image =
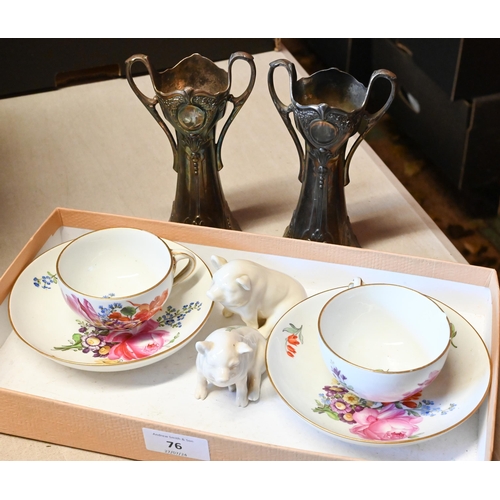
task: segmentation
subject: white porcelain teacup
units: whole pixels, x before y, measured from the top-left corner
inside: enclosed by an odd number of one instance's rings
[[[187,251],[172,251],[166,241],[147,231],[123,227],[121,228],[108,228],[87,233],[70,242],[62,251],[57,260],[56,267],[61,291],[67,304],[87,322],[98,328],[105,329],[131,329],[152,318],[162,307],[171,293],[173,285],[181,282],[191,275],[196,267],[196,257]],[[187,265],[176,274],[177,261],[188,259]]]
[[[377,402],[391,402],[402,401],[424,389],[439,375],[448,355],[453,331],[446,315],[436,303],[426,296],[414,290],[402,286],[387,284],[362,284],[358,286],[351,286],[330,299],[321,310],[318,321],[320,349],[325,362],[339,383],[365,400]]]

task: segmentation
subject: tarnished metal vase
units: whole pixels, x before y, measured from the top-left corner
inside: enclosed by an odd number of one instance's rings
[[[352,246],[360,246],[348,218],[344,188],[349,182],[349,166],[354,152],[369,131],[384,114],[392,103],[396,88],[396,76],[389,71],[381,69],[373,72],[367,88],[349,74],[335,68],[320,71],[298,81],[294,64],[284,58],[271,62],[268,77],[268,84],[271,97],[295,143],[300,159],[299,179],[302,184],[298,202],[290,223],[284,232],[285,237]],[[378,111],[372,114],[365,109],[375,80],[380,78],[388,79],[391,88],[388,99]],[[282,65],[288,72],[290,83],[290,105],[286,105],[278,98],[274,83],[274,71]],[[359,134],[347,153],[346,149],[348,141],[354,134]],[[304,148],[296,131],[298,130],[304,141]],[[293,114],[295,127],[293,127],[289,114]]]
[[[146,55],[140,54],[130,57],[126,62],[126,76],[131,87],[139,99],[152,115],[167,135],[173,151],[174,161],[173,167],[177,174],[177,183],[170,221],[228,229],[241,230],[232,214],[223,194],[219,173],[223,166],[221,155],[222,143],[228,128],[252,91],[255,81],[256,72],[253,57],[245,52],[237,52],[230,55],[227,72],[210,60],[198,54],[194,54],[182,60],[175,66],[162,72],[155,71]],[[250,79],[247,88],[238,98],[230,94],[233,63],[241,58],[250,65]],[[137,61],[145,65],[150,75],[155,95],[151,97],[146,96],[137,86],[133,78],[131,68]],[[224,124],[217,139],[216,137],[217,122],[224,117],[228,102],[233,103],[233,109]],[[165,120],[160,116],[156,107],[159,104]],[[172,126],[175,132],[175,138],[167,123]]]

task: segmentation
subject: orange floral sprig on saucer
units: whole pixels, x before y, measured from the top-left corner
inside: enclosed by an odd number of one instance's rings
[[[290,334],[286,338],[285,346],[286,348],[286,352],[288,356],[293,358],[297,352],[296,347],[303,343],[302,326],[298,328],[290,323],[290,326],[282,330]]]

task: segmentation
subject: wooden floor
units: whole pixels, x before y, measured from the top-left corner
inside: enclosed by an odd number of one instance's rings
[[[420,151],[418,146],[400,130],[387,114],[367,136],[366,140],[389,168],[446,235],[470,264],[493,268],[500,272],[500,216],[487,219],[472,218],[461,206],[455,195],[436,172],[436,168]],[[326,67],[307,48],[299,39],[283,39],[283,43],[307,72],[311,74]]]

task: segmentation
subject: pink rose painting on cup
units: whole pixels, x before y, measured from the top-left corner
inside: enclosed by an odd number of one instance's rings
[[[445,409],[436,406],[433,401],[423,398],[422,393],[423,389],[430,384],[437,374],[432,373],[426,381],[421,384],[419,392],[409,395],[404,400],[392,403],[374,402],[365,400],[350,391],[345,378],[336,368],[333,372],[334,377],[331,385],[324,386],[323,391],[316,400],[316,406],[311,410],[317,413],[324,414],[333,419],[350,425],[350,432],[361,439],[371,441],[395,441],[411,439],[420,436],[419,424],[427,417],[447,414],[457,406],[453,403]]]
[[[159,352],[169,337],[169,332],[160,329],[158,323],[150,319],[138,327],[137,331],[125,330],[113,330],[107,336],[106,341],[113,344],[108,354],[108,360],[118,360],[122,359],[128,361],[135,359],[139,359],[151,356]]]
[[[132,302],[117,302],[105,308],[101,307],[97,312],[88,300],[83,300],[72,294],[64,295],[66,302],[73,311],[88,320],[88,322],[100,328],[107,329],[132,329],[138,326],[142,322],[147,321],[160,311],[168,296],[168,289],[166,289],[150,303],[142,304],[136,304]]]
[[[396,440],[409,438],[419,430],[418,424],[424,419],[421,417],[416,417],[409,414],[403,409],[397,407],[392,403],[379,409],[375,409],[366,407],[354,414],[353,418],[354,422],[351,432],[365,439],[372,440]]]
[[[43,348],[51,351],[49,355],[55,359],[71,366],[81,365],[85,370],[97,368],[97,371],[108,371],[104,366],[110,367],[110,371],[129,370],[128,363],[136,367],[148,364],[152,358],[161,359],[175,351],[188,339],[197,332],[207,319],[213,303],[202,298],[205,290],[211,280],[211,275],[208,268],[200,270],[198,281],[191,286],[172,294],[168,283],[153,287],[146,293],[136,296],[118,297],[112,292],[94,300],[90,294],[87,298],[69,289],[61,289],[61,280],[57,273],[50,270],[55,261],[50,260],[49,271],[41,271],[30,277],[33,285],[46,309],[58,307],[62,307],[64,312],[56,328],[47,327],[50,336]],[[55,259],[59,254],[55,252],[49,259]]]
[[[182,329],[182,320],[191,312],[200,310],[202,303],[198,301],[183,306],[179,309],[168,306],[160,310],[161,314],[154,319],[150,318],[134,327],[112,329],[106,328],[98,328],[89,322],[81,320],[76,320],[79,326],[78,331],[73,334],[71,341],[64,345],[54,347],[55,350],[71,350],[80,351],[93,357],[98,358],[107,363],[116,363],[133,361],[153,356],[175,342],[180,332],[172,336],[172,329]]]

